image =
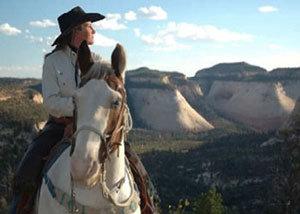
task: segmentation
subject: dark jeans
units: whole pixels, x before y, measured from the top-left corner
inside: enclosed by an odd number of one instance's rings
[[[42,131],[38,135],[32,142],[29,146],[18,167],[16,173],[14,183],[14,196],[10,213],[16,213],[15,208],[16,205],[24,193],[31,195],[33,200],[40,184],[42,179],[41,172],[45,163],[45,159],[49,154],[52,148],[62,139],[64,132],[64,125],[56,123],[50,120],[46,124]]]

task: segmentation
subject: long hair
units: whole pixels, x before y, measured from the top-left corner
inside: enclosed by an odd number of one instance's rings
[[[55,47],[51,52],[46,54],[45,57],[45,58],[52,54],[53,53],[57,51],[65,49],[71,42],[72,41],[73,31],[69,32],[71,33],[66,34],[66,35],[61,37],[57,42],[57,43]]]
[[[82,29],[82,24],[83,23],[79,24],[72,29],[69,33],[63,36],[57,41],[57,45],[56,46],[51,52],[46,54],[45,57],[45,58],[55,52],[59,50],[63,50],[64,49],[69,45],[70,45],[73,39],[73,37],[76,31],[81,31]]]

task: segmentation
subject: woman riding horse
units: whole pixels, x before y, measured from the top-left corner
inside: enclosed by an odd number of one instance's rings
[[[78,62],[81,72],[85,74],[81,85],[74,95],[75,107],[74,121],[76,125],[76,131],[73,135],[72,140],[72,146],[65,149],[55,161],[43,171],[43,181],[37,201],[37,213],[46,214],[89,213],[111,213],[140,214],[140,195],[136,188],[133,176],[129,167],[129,163],[125,155],[125,145],[124,140],[126,135],[131,128],[131,120],[129,116],[126,101],[126,92],[124,84],[126,58],[122,46],[118,45],[113,52],[112,57],[112,65],[115,71],[115,75],[106,76],[104,80],[97,77],[102,64],[93,62],[89,48],[84,41],[78,50]],[[59,148],[64,147],[71,144],[61,143]]]
[[[48,156],[51,150],[64,136],[68,137],[72,129],[74,105],[73,97],[81,81],[81,75],[77,63],[77,51],[82,41],[86,41],[88,45],[94,44],[94,37],[95,31],[91,23],[97,21],[104,19],[105,17],[98,13],[85,13],[83,9],[79,7],[74,8],[58,17],[58,23],[60,28],[61,34],[57,37],[52,46],[56,45],[53,51],[45,56],[43,68],[42,83],[44,105],[49,114],[49,118],[44,128],[29,146],[16,172],[14,183],[14,196],[10,213],[24,214],[32,213],[35,199],[38,188],[41,183],[41,172],[45,162],[44,158]],[[105,62],[97,54],[92,54],[93,60],[101,65],[99,69],[98,77],[102,78],[113,73],[111,66]]]

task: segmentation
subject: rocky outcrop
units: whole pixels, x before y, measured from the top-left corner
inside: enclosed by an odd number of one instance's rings
[[[134,121],[137,126],[155,130],[175,132],[200,132],[209,130],[214,127],[200,115],[190,104],[191,102],[197,105],[197,99],[203,95],[199,85],[190,81],[183,75],[177,72],[160,72],[155,70],[151,70],[147,68],[141,68],[127,73],[126,84],[130,108],[133,114]]]
[[[156,130],[176,132],[185,132],[183,131],[198,132],[206,131],[214,128],[209,122],[208,122],[191,107],[186,100],[178,90],[166,89],[161,89],[133,88],[128,91],[131,98],[131,105],[132,103],[131,109],[134,109],[134,115],[135,119],[141,122],[148,128]]]
[[[263,68],[243,62],[237,62],[235,63],[221,63],[206,69],[199,70],[194,78],[189,78],[178,72],[167,72],[151,69],[144,67],[127,72],[126,77],[126,87],[128,94],[128,101],[136,127],[143,127],[151,129],[170,131],[203,131],[211,129],[214,126],[218,128],[227,128],[228,124],[239,127],[241,122],[247,127],[252,127],[258,130],[267,130],[276,129],[280,127],[291,112],[300,94],[300,68],[281,68],[268,72]],[[0,101],[10,101],[9,98],[24,97],[29,99],[36,104],[40,104],[44,101],[40,93],[41,89],[40,80],[17,80],[9,79],[0,79],[0,84],[5,88],[5,93],[0,92]],[[9,90],[12,86],[15,90]]]
[[[4,90],[1,88],[1,84],[0,87],[0,101],[5,101],[11,98],[12,96],[12,95],[8,93],[8,90]]]
[[[295,128],[295,127],[298,128],[296,124],[298,124],[299,127],[300,106],[300,97],[296,102],[293,110],[286,121],[283,124],[280,128],[281,130]]]
[[[287,96],[291,97],[293,100],[297,100],[300,96],[300,80],[286,80],[284,81],[280,81],[281,84]]]
[[[11,96],[6,96],[0,95],[0,101],[5,101],[11,98]]]
[[[267,130],[279,128],[293,109],[295,105],[295,98],[288,96],[285,89],[289,86],[283,87],[281,83],[265,82],[249,82],[227,81],[215,81],[212,86],[207,98],[214,108],[223,114],[232,118],[232,119],[253,127],[260,130]]]
[[[192,106],[197,106],[197,104],[199,100],[199,98],[203,97],[203,93],[202,90],[198,84],[189,80],[185,77],[167,76],[164,78],[168,80],[165,81],[175,86],[185,98]]]
[[[221,63],[209,68],[207,68],[197,71],[195,77],[202,78],[229,78],[227,79],[233,78],[237,78],[253,76],[263,74],[263,75],[267,73],[267,70],[258,66],[247,64],[249,63],[243,62],[238,62],[234,63]]]
[[[37,93],[38,94],[33,95],[32,100],[37,104],[42,104],[43,102],[43,98],[41,94]]]
[[[273,70],[269,72],[269,74],[272,78],[283,79],[291,79],[300,78],[300,68],[298,67],[294,68],[281,68],[273,69]]]

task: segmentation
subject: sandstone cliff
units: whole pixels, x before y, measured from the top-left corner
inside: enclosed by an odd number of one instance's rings
[[[276,129],[279,128],[293,109],[295,105],[295,99],[296,93],[292,98],[285,90],[293,91],[293,89],[288,89],[296,87],[296,85],[285,85],[285,87],[279,82],[276,83],[272,82],[253,82],[231,81],[215,81],[213,84],[207,97],[208,101],[220,112],[230,117],[235,120],[251,126],[257,129],[262,130]]]
[[[175,90],[138,88],[131,88],[128,92],[132,98],[132,105],[131,109],[134,109],[134,115],[135,119],[141,122],[148,128],[156,130],[178,132],[188,131],[195,132],[207,131],[208,130],[213,129],[213,126],[208,122],[191,107],[181,93],[176,89]]]
[[[152,70],[144,67],[128,72],[126,78],[126,85],[129,101],[130,108],[133,115],[134,122],[137,127],[142,127],[155,130],[177,132],[200,132],[212,129],[213,127],[195,108],[190,105],[190,101],[196,106],[198,98],[202,96],[202,91],[198,84],[193,83],[187,79],[184,75],[177,72],[161,72],[156,70]]]

